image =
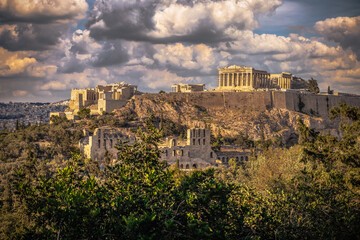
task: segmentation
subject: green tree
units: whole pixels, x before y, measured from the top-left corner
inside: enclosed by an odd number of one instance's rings
[[[82,108],[77,112],[79,113],[77,113],[80,118],[90,118],[90,111],[91,113],[90,109],[86,108]]]
[[[312,78],[308,80],[307,86],[307,90],[312,93],[316,94],[320,92],[318,85],[317,80],[316,80]]]

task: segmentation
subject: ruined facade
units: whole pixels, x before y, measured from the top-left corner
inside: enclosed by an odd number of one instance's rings
[[[171,92],[195,92],[204,91],[205,89],[205,84],[186,84],[180,83],[178,84],[173,84],[171,87]]]
[[[230,159],[234,159],[238,162],[245,162],[249,160],[250,152],[248,149],[244,149],[231,146],[224,146],[220,148],[220,151],[216,151],[217,157],[220,161],[222,163],[226,165],[228,165]]]
[[[110,112],[115,109],[123,107],[127,102],[137,91],[137,87],[133,85],[122,82],[120,83],[116,83],[105,85],[99,85],[94,88],[76,89],[72,89],[71,94],[71,98],[69,102],[69,110],[76,114],[79,109],[84,108],[90,108],[92,114],[102,114],[102,112]]]
[[[133,143],[135,138],[131,132],[123,129],[122,130],[105,127],[101,127],[95,129],[93,133],[88,133],[90,132],[84,129],[84,138],[80,141],[79,145],[81,152],[84,157],[93,159],[97,160],[101,162],[105,159],[107,153],[110,159],[116,159],[118,150],[115,147],[119,140],[124,141],[128,141],[130,145]]]
[[[291,89],[291,85],[292,79],[293,77],[291,73],[281,72],[283,73],[277,74],[270,74],[270,77],[272,81],[273,86],[277,86],[278,88],[285,89]]]
[[[176,164],[177,160],[179,163],[179,168],[182,169],[205,168],[206,167],[215,165],[217,157],[216,153],[211,149],[210,138],[210,131],[206,129],[195,128],[187,130],[187,140],[185,144],[181,144],[176,138],[167,139],[164,145],[159,147],[163,150],[160,159],[167,161],[171,165]]]
[[[226,91],[250,91],[263,88],[275,88],[290,89],[291,87],[292,73],[270,74],[265,71],[261,70],[257,70],[253,67],[239,66],[233,65],[231,66],[222,68],[218,68],[219,80],[219,84],[217,90]]]
[[[237,148],[222,147],[219,151],[215,151],[211,148],[210,137],[210,130],[199,128],[193,128],[187,130],[187,137],[186,141],[175,138],[167,138],[159,147],[162,151],[160,158],[160,160],[167,161],[171,166],[179,162],[179,169],[187,170],[223,165],[228,166],[229,159],[233,158],[239,162],[247,161],[249,158],[250,152]],[[102,165],[107,156],[110,160],[116,160],[118,151],[115,146],[119,140],[128,142],[127,144],[132,145],[135,140],[135,134],[129,129],[116,129],[108,127],[96,128],[92,134],[88,130],[84,130],[84,136],[79,143],[81,154],[86,158],[90,158],[98,161]]]
[[[193,128],[187,130],[187,139],[185,143],[182,142],[175,138],[171,138],[166,140],[164,144],[160,148],[162,149],[161,160],[166,160],[171,166],[178,163],[179,169],[183,170],[187,170],[199,168],[203,168],[211,166],[218,166],[222,164],[227,166],[229,161],[228,157],[232,154],[231,157],[239,161],[239,162],[248,160],[249,153],[235,149],[230,153],[221,151],[215,151],[211,148],[210,137],[210,131],[206,129],[198,128]]]

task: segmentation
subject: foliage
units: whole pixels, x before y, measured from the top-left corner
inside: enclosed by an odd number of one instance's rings
[[[331,109],[331,119],[340,119],[341,138],[319,133],[306,127],[300,119],[298,127],[300,144],[289,149],[277,148],[273,144],[243,164],[232,160],[229,168],[204,169],[200,171],[182,172],[178,168],[170,169],[166,162],[159,161],[160,151],[156,145],[163,133],[151,125],[153,119],[149,119],[147,131],[137,130],[137,139],[132,146],[122,141],[117,146],[119,152],[117,162],[104,161],[105,169],[100,171],[98,162],[83,158],[75,152],[65,163],[54,166],[50,164],[54,158],[49,153],[65,154],[81,136],[78,127],[67,121],[51,125],[33,126],[12,132],[0,131],[1,181],[0,239],[225,239],[359,239],[360,211],[359,171],[360,143],[360,110],[340,103],[340,107]],[[38,143],[46,139],[55,143],[47,150]],[[243,136],[236,139],[226,139],[220,137],[211,141],[244,141]]]
[[[91,110],[87,108],[81,108],[77,113],[80,118],[90,118],[90,114]]]
[[[318,85],[317,80],[316,80],[312,78],[308,80],[307,89],[310,92],[316,94],[320,92]]]

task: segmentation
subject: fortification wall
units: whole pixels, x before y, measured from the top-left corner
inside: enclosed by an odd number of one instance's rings
[[[191,104],[213,109],[220,110],[225,108],[229,108],[244,109],[249,108],[259,110],[264,110],[272,105],[270,92],[194,92],[192,93],[178,93],[156,94],[146,94],[135,96],[135,99],[141,99],[143,98],[156,100],[157,99],[163,99],[167,101],[174,101],[185,102]]]
[[[277,108],[306,113],[326,118],[330,109],[342,102],[346,103],[351,106],[356,106],[360,107],[360,96],[348,96],[326,95],[318,95],[295,92],[288,92],[274,91],[262,92],[205,92],[183,93],[151,94],[146,94],[135,96],[136,99],[146,98],[152,100],[163,99],[171,102],[172,101],[186,102],[187,103],[217,110],[221,110],[225,108],[236,109],[249,109],[263,111],[270,108]]]
[[[360,107],[360,96],[347,96],[325,95],[321,95],[307,94],[296,92],[273,92],[274,100],[273,99],[274,104],[273,107],[278,108],[282,108],[293,111],[301,112],[322,117],[328,117],[328,113],[331,108],[338,105],[342,102],[347,104],[351,106],[355,106]]]

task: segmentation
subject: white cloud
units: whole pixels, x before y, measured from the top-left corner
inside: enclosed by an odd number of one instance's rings
[[[314,28],[328,40],[330,40],[339,43],[342,47],[346,49],[348,48],[352,50],[357,56],[358,60],[360,60],[360,16],[355,17],[340,17],[327,19],[323,21],[320,21],[315,24]]]
[[[80,19],[85,17],[85,14],[88,8],[88,5],[85,0],[60,0],[42,1],[34,0],[36,1],[13,0],[0,0],[0,12],[2,16],[0,18],[3,22],[7,21],[14,22],[23,22],[64,21],[70,19]]]

